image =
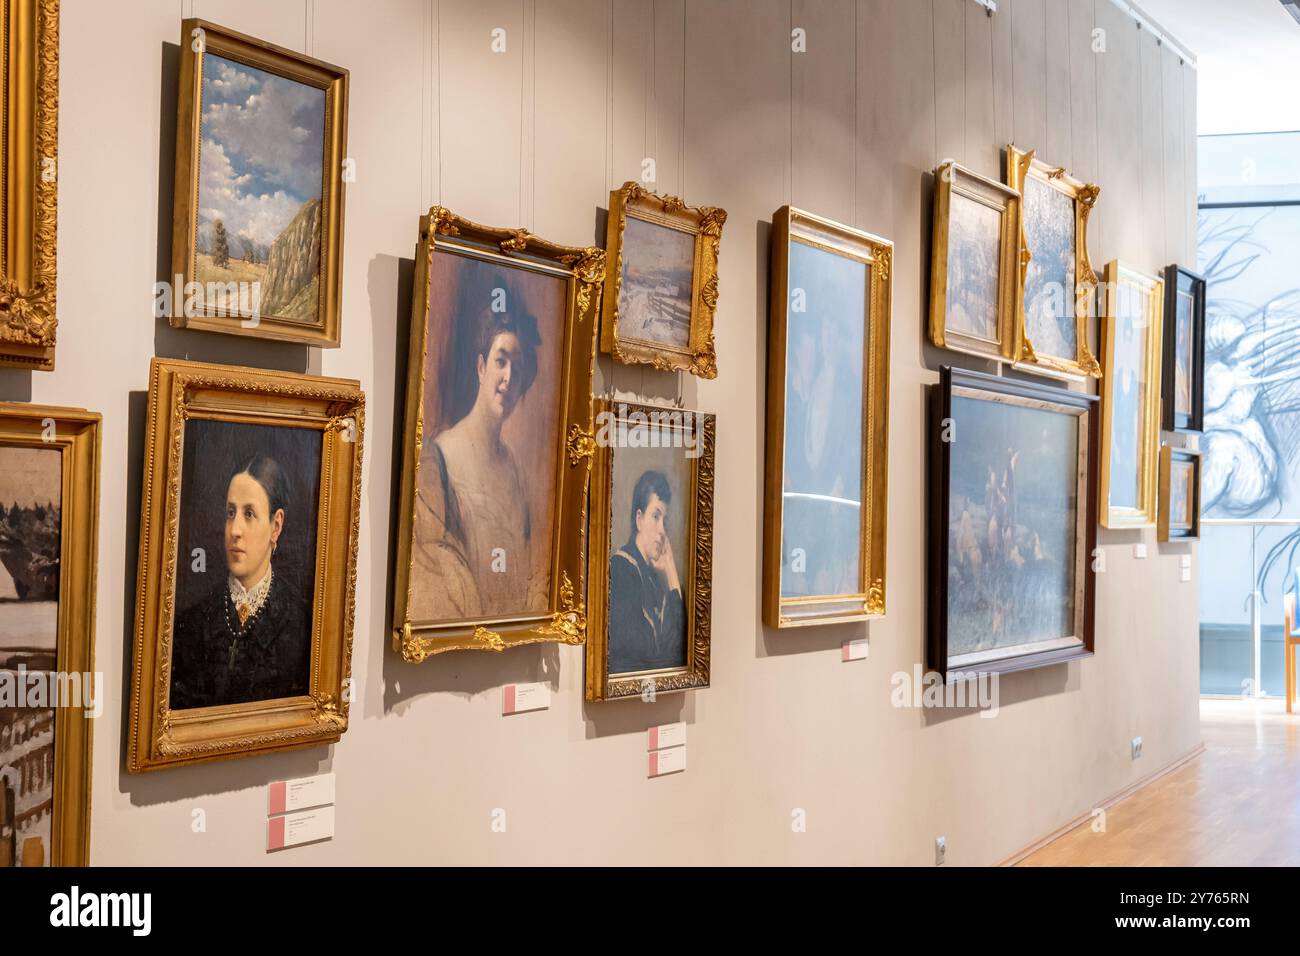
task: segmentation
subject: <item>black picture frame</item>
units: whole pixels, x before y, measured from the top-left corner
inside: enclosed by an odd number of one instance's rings
[[[1159,542],[1195,540],[1200,538],[1201,503],[1202,452],[1177,446],[1164,445],[1161,449],[1159,470],[1158,521],[1157,531]],[[1192,514],[1191,527],[1186,529],[1173,526],[1171,508],[1172,467],[1174,462],[1190,462],[1193,474],[1191,491],[1192,503]]]
[[[1169,264],[1164,270],[1164,340],[1161,389],[1162,405],[1162,426],[1165,431],[1201,434],[1204,426],[1204,376],[1206,280],[1199,274],[1176,264]],[[1192,322],[1190,347],[1192,351],[1191,414],[1178,413],[1175,408],[1175,398],[1177,355],[1177,308],[1179,294],[1192,295]]]
[[[1063,388],[942,366],[939,384],[929,386],[929,479],[927,513],[928,566],[927,611],[927,653],[929,669],[942,674],[945,682],[987,673],[1004,673],[1051,665],[1088,657],[1094,653],[1096,578],[1093,566],[1098,520],[1098,493],[1097,470],[1100,423],[1097,397]],[[953,418],[954,389],[982,392],[1021,405],[1041,403],[1072,411],[1061,411],[1083,417],[1078,453],[1087,455],[1078,468],[1080,492],[1076,500],[1084,512],[1076,523],[1077,533],[1083,537],[1083,547],[1075,546],[1075,581],[1083,581],[1079,590],[1082,606],[1075,614],[1080,625],[1077,645],[1025,652],[1009,647],[1007,656],[982,661],[976,666],[952,667],[949,652],[949,567],[952,446],[961,434],[961,423]]]

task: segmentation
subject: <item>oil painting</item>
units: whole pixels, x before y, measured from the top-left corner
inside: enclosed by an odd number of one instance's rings
[[[1179,265],[1171,264],[1164,269],[1164,346],[1162,388],[1163,428],[1169,431],[1199,433],[1203,430],[1205,394],[1206,278]]]
[[[1202,454],[1198,451],[1164,444],[1160,456],[1158,540],[1163,541],[1199,538],[1201,502],[1200,484]]]

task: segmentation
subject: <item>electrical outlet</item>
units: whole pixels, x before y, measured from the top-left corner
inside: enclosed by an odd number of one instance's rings
[[[946,857],[946,836],[938,836],[935,841],[936,865],[944,865]]]
[[[1137,736],[1132,739],[1131,744],[1131,760],[1138,760],[1142,755],[1142,748],[1143,740],[1141,736]]]

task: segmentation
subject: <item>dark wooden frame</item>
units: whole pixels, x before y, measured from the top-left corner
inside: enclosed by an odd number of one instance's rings
[[[1199,538],[1201,514],[1202,455],[1200,451],[1166,445],[1161,448],[1159,463],[1158,520],[1158,540],[1162,542],[1184,540],[1195,540]],[[1172,464],[1174,460],[1191,462],[1193,469],[1192,510],[1193,517],[1191,529],[1171,528],[1170,500],[1171,494]]]
[[[1203,276],[1176,264],[1169,264],[1164,271],[1164,345],[1162,361],[1162,426],[1164,430],[1198,434],[1204,431],[1204,378],[1206,281]],[[1185,289],[1190,291],[1193,297],[1192,314],[1192,350],[1193,380],[1191,384],[1192,412],[1190,416],[1177,414],[1175,410],[1176,336],[1176,313],[1178,294]]]
[[[1098,506],[1096,465],[1099,447],[1099,416],[1097,412],[1098,397],[1061,388],[942,366],[939,383],[929,387],[929,479],[927,517],[929,587],[927,591],[927,654],[930,669],[943,675],[945,681],[964,678],[979,673],[1004,673],[1050,665],[1091,656],[1094,652],[1096,579],[1091,560],[1096,546]],[[1082,496],[1086,511],[1081,527],[1086,540],[1076,567],[1076,575],[1082,575],[1082,646],[1010,655],[1002,659],[987,661],[972,669],[950,670],[948,650],[948,547],[950,528],[951,442],[944,441],[945,419],[952,419],[952,399],[955,386],[1078,408],[1086,418],[1087,456],[1082,476],[1087,492]]]

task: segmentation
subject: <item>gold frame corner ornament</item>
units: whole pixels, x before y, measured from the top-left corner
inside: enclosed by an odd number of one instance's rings
[[[1019,278],[1016,287],[1012,314],[1013,362],[1020,369],[1061,379],[1076,381],[1102,377],[1103,369],[1089,346],[1089,324],[1094,312],[1098,280],[1088,252],[1088,217],[1099,196],[1101,186],[1076,179],[1062,167],[1053,167],[1039,159],[1033,149],[1023,150],[1009,143],[1006,149],[1006,186],[1018,193],[1020,260]],[[1071,200],[1074,211],[1075,283],[1073,299],[1076,336],[1076,354],[1072,356],[1054,356],[1035,348],[1026,329],[1024,296],[1033,252],[1028,243],[1026,222],[1027,214],[1026,185],[1031,178],[1063,194]]]
[[[685,371],[703,379],[715,379],[718,373],[714,327],[719,294],[718,268],[722,230],[727,218],[726,210],[711,206],[690,206],[678,197],[656,193],[632,180],[610,193],[606,246],[609,262],[604,275],[604,297],[600,343],[601,350],[623,364],[645,364],[664,371]],[[628,216],[692,235],[694,239],[690,325],[687,348],[678,350],[657,343],[621,336],[619,329],[619,306],[624,250],[624,232]]]
[[[412,305],[393,606],[393,647],[409,663],[422,663],[439,654],[455,650],[502,651],[512,647],[545,642],[581,645],[586,639],[588,612],[577,596],[574,581],[585,581],[587,492],[596,445],[591,390],[595,361],[598,325],[607,262],[605,249],[554,244],[525,230],[481,225],[436,204],[421,218],[414,293]],[[507,268],[531,269],[562,278],[568,285],[564,319],[563,367],[568,370],[560,382],[561,408],[556,464],[558,475],[551,560],[553,572],[550,604],[544,617],[501,622],[470,620],[430,621],[410,617],[414,573],[415,506],[426,427],[424,416],[431,274],[435,255],[443,253],[486,260]]]
[[[47,371],[54,369],[57,329],[57,223],[59,44],[60,0],[3,0],[0,36],[5,91],[3,153],[0,162],[0,237],[0,365]]]
[[[140,523],[138,578],[127,767],[135,772],[337,742],[347,728],[348,698],[342,689],[351,669],[360,520],[364,396],[357,381],[156,358],[151,360],[148,416]],[[196,419],[318,429],[322,436],[316,548],[316,580],[312,603],[312,644],[309,692],[306,696],[175,711],[170,704],[171,651],[176,601],[185,422]]]
[[[771,285],[768,323],[762,619],[767,626],[780,629],[871,619],[884,616],[887,573],[889,362],[892,315],[892,241],[787,205],[773,216]],[[867,264],[863,315],[862,474],[859,537],[859,579],[856,591],[846,594],[822,594],[791,597],[782,595],[781,584],[784,525],[784,468],[786,421],[787,342],[790,313],[790,249],[795,242]]]
[[[318,272],[319,293],[316,316],[310,321],[274,315],[259,315],[254,323],[236,309],[206,307],[199,315],[187,315],[180,289],[173,289],[171,326],[332,348],[341,345],[343,249],[345,188],[343,169],[347,156],[349,70],[198,18],[186,18],[181,25],[171,251],[171,275],[187,285],[195,279],[197,249],[203,58],[208,52],[325,92],[322,163],[320,245]]]

